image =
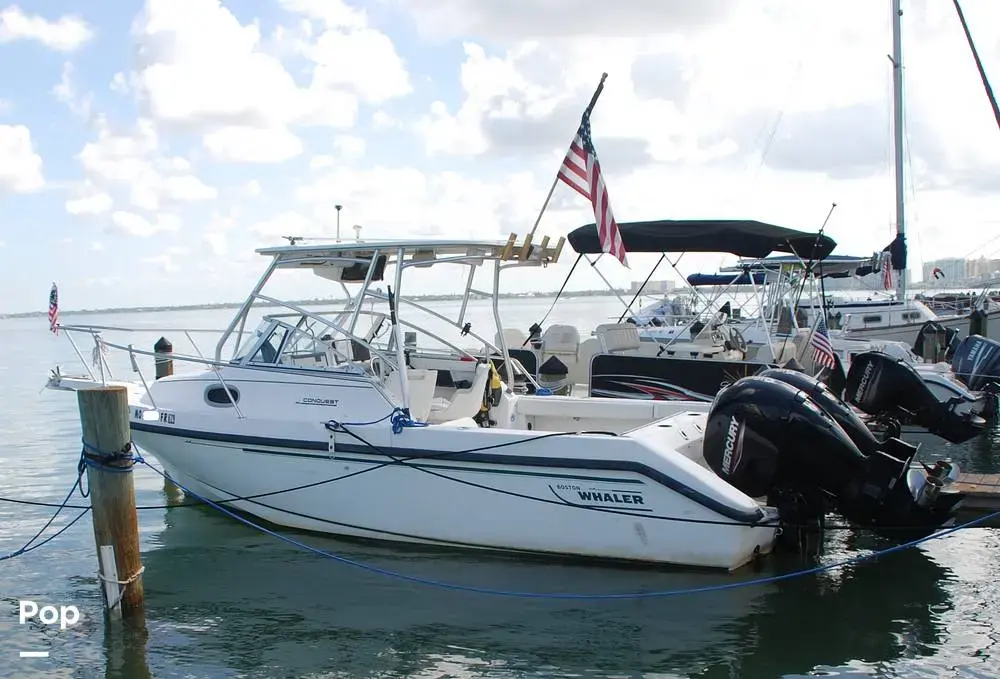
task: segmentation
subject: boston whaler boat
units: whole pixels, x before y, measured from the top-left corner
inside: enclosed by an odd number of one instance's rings
[[[517,393],[511,387],[519,367],[502,338],[496,347],[474,332],[466,315],[476,273],[492,267],[492,297],[493,321],[502,328],[497,298],[502,269],[542,266],[557,261],[563,245],[519,243],[513,234],[506,242],[409,240],[289,245],[258,250],[271,262],[217,344],[214,359],[173,356],[202,365],[201,369],[130,386],[130,420],[134,442],[182,485],[211,500],[233,500],[230,506],[279,525],[321,532],[396,541],[733,569],[771,551],[779,535],[793,536],[804,526],[818,526],[829,509],[891,537],[926,535],[948,521],[961,495],[948,486],[958,469],[944,461],[930,468],[911,464],[916,447],[897,439],[877,440],[852,411],[804,375],[783,371],[742,379],[720,392],[713,403],[646,401]],[[275,273],[308,270],[325,280],[357,288],[345,306],[333,313],[314,312],[261,293]],[[428,267],[462,268],[467,285],[456,319],[402,296],[405,276]],[[462,337],[482,342],[482,352],[472,352],[408,318],[424,312]],[[266,316],[250,339],[240,341],[252,306],[262,302],[288,310]],[[101,349],[117,349],[134,354],[152,354],[109,342],[92,326],[60,326],[68,334],[89,333]],[[47,386],[71,390],[97,387],[104,379],[64,377],[57,369]],[[414,350],[410,332],[419,332],[445,346],[441,353]],[[872,379],[867,388],[897,396],[884,379]]]

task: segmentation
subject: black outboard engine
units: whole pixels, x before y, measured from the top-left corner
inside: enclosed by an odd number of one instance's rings
[[[971,391],[983,391],[991,388],[995,389],[1000,380],[1000,342],[978,335],[969,335],[956,346],[951,363],[952,369],[958,379],[964,383]]]
[[[794,385],[791,371],[781,371],[770,377],[760,375],[743,378],[717,392],[708,416],[703,451],[707,464],[722,478],[751,497],[766,497],[769,504],[778,508],[786,533],[801,536],[803,530],[821,533],[824,513],[834,508],[853,523],[870,527],[880,534],[907,539],[928,535],[951,518],[953,509],[962,496],[954,492],[941,492],[953,469],[946,462],[932,473],[910,465],[917,448],[896,438],[880,442],[864,434],[865,424],[848,408],[809,384],[805,390]],[[809,395],[811,391],[836,412],[836,418]]]
[[[879,418],[890,418],[902,424],[915,424],[950,442],[959,443],[969,440],[985,431],[987,424],[980,414],[987,405],[982,396],[971,393],[955,380],[942,379],[935,385],[940,394],[936,395],[915,368],[902,360],[881,352],[862,352],[853,358],[844,391],[845,400],[866,413]]]
[[[758,373],[758,376],[772,378],[786,383],[804,392],[835,421],[839,424],[862,454],[869,455],[880,447],[881,442],[851,408],[832,393],[829,387],[821,381],[804,373],[792,370],[779,368],[771,368]]]

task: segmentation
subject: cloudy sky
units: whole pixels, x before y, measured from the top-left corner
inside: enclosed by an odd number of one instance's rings
[[[818,228],[833,201],[838,204],[828,227],[841,253],[867,255],[890,241],[894,227],[889,0],[618,0],[119,0],[99,3],[29,0],[5,7],[0,0],[0,282],[4,292],[0,313],[44,309],[51,281],[59,282],[63,308],[228,301],[243,298],[265,261],[252,248],[273,244],[283,235],[333,235],[336,204],[343,204],[342,232],[375,238],[418,235],[499,238],[529,231],[600,73],[610,74],[593,118],[594,137],[618,221],[658,218],[751,218],[809,230]],[[1000,135],[953,8],[947,0],[904,0],[908,229],[913,275],[925,259],[1000,252],[1000,198]],[[962,4],[988,73],[1000,82],[1000,2],[963,0]],[[538,231],[555,237],[593,219],[585,200],[560,185]],[[558,266],[508,281],[511,289],[557,289],[573,257]],[[616,284],[643,279],[655,258],[633,257],[628,271],[611,259],[599,267]],[[291,282],[284,293],[311,298],[329,293],[319,278]],[[720,257],[682,259],[684,273],[715,268]],[[571,287],[600,288],[600,279],[584,270]],[[438,293],[447,279],[426,282]]]

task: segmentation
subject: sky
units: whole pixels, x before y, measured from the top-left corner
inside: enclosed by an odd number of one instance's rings
[[[866,256],[890,242],[895,229],[891,123],[890,0],[702,0],[698,2],[569,0],[119,0],[114,3],[0,2],[0,314],[45,309],[51,282],[58,282],[62,309],[234,301],[244,298],[267,263],[254,249],[280,243],[282,235],[334,236],[339,204],[342,236],[377,238],[413,237],[501,239],[530,231],[602,71],[609,75],[592,119],[593,137],[617,221],[711,218],[753,219],[814,232],[836,202],[825,232],[838,242],[837,253]],[[919,279],[923,260],[1000,254],[1000,134],[951,1],[903,0],[906,208],[911,278]],[[1000,4],[993,0],[961,2],[988,75],[1000,80]],[[536,232],[556,238],[594,219],[588,201],[560,183]],[[559,264],[504,280],[507,291],[556,290],[575,257],[565,254]],[[657,257],[633,254],[627,269],[608,256],[597,267],[616,286],[644,279]],[[338,291],[317,277],[289,277],[270,292],[300,298],[324,297]],[[682,273],[711,272],[732,257],[688,255],[677,265]],[[419,279],[410,292],[454,292],[453,274]],[[592,289],[605,285],[587,266],[575,272],[569,288]]]

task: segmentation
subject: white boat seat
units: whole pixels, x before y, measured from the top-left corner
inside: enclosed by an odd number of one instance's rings
[[[633,351],[640,349],[641,337],[637,326],[629,323],[610,323],[597,325],[594,333],[600,340],[604,351],[610,353]]]
[[[519,349],[526,344],[527,336],[522,330],[515,328],[504,328],[502,331],[495,334],[495,343],[497,347],[501,346],[501,338],[509,349]]]
[[[490,376],[490,365],[486,363],[479,363],[476,368],[475,375],[471,385],[464,389],[455,389],[450,398],[436,397],[432,399],[428,417],[428,422],[439,423],[462,418],[471,418],[479,412]]]
[[[454,428],[479,428],[477,423],[472,417],[465,417],[463,418],[459,418],[438,423],[434,426]]]
[[[431,411],[435,386],[437,378],[437,370],[407,368],[410,403],[410,417],[416,422],[427,422]],[[396,373],[392,372],[388,377],[385,386],[393,397],[396,403],[401,406],[403,402],[400,391],[399,379]]]
[[[548,355],[569,355],[576,356],[580,342],[580,337],[579,332],[576,327],[568,325],[552,325],[544,331],[542,336],[543,348],[544,353]]]

